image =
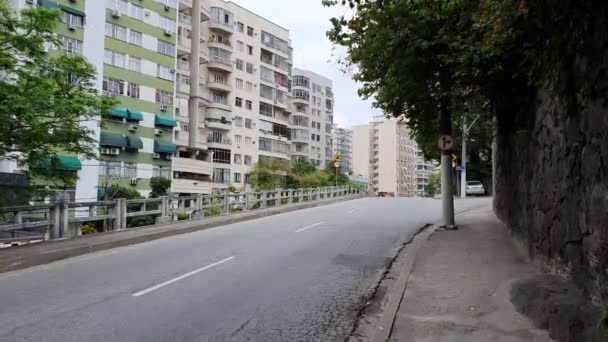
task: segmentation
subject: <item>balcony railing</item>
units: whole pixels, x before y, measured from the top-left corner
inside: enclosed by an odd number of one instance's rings
[[[181,13],[179,16],[179,22],[184,24],[191,25],[192,21],[192,17],[189,15]]]
[[[232,67],[232,64],[231,60],[225,57],[216,55],[209,55],[209,62],[212,63],[217,63],[225,65],[229,67]]]
[[[214,143],[226,145],[232,145],[232,143],[231,139],[222,137],[212,136],[214,135],[209,135],[207,138],[207,142],[210,143]]]
[[[220,41],[216,38],[214,39],[210,39],[209,42],[212,43],[216,43],[221,44],[228,47],[232,47],[231,42],[227,40],[224,40]]]

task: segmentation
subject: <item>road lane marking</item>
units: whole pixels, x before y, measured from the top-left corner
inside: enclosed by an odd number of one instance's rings
[[[132,297],[138,297],[159,289],[166,286],[194,275],[201,272],[229,261],[235,258],[235,256],[231,256],[222,260],[187,273],[154,286],[133,294]]]
[[[320,225],[324,223],[325,222],[320,222],[315,224],[299,229],[300,230],[296,230],[296,233],[304,231],[315,227]]]
[[[352,213],[358,209],[354,208],[350,210],[345,213],[348,214]]]

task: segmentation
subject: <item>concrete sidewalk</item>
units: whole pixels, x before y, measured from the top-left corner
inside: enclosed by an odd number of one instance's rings
[[[459,215],[457,219],[460,229],[455,231],[435,231],[418,252],[413,270],[409,278],[406,290],[394,321],[390,341],[443,342],[474,341],[511,342],[530,341],[537,342],[551,341],[547,332],[535,328],[530,320],[518,312],[511,302],[511,286],[516,282],[539,274],[533,265],[527,262],[524,254],[519,252],[512,241],[506,228],[498,221],[489,206]]]

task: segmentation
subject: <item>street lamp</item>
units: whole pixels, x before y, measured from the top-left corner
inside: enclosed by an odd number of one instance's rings
[[[464,123],[462,130],[463,130],[462,143],[462,164],[461,179],[460,190],[461,194],[460,198],[466,198],[466,177],[467,155],[467,141],[468,135],[471,129],[479,118],[481,115],[477,115],[473,121],[468,127]]]

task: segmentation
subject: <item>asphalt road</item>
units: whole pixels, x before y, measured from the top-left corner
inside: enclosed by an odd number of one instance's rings
[[[0,275],[0,341],[84,341],[89,342],[154,341],[343,341],[352,329],[364,295],[394,254],[399,244],[410,237],[424,224],[436,222],[440,214],[440,201],[428,199],[367,198],[320,207],[301,210],[87,255],[21,271]],[[456,202],[457,212],[488,203],[483,198]]]

